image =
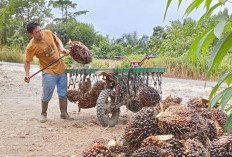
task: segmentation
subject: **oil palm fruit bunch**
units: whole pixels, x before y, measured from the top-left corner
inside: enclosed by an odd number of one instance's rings
[[[106,147],[105,143],[94,143],[91,147],[87,148],[83,151],[83,157],[112,157],[110,150]]]
[[[91,82],[90,78],[86,78],[86,81],[85,79],[79,83],[79,89],[82,93],[86,93],[86,92],[90,91],[91,87]]]
[[[166,151],[168,157],[170,156],[171,157],[209,157],[209,152],[203,145],[203,144],[196,139],[192,139],[182,140],[174,138],[173,138],[167,143],[163,144],[162,149]]]
[[[207,134],[208,132],[208,128],[206,124],[204,119],[200,116],[199,115],[192,112],[187,108],[183,106],[179,105],[175,106],[171,106],[164,111],[166,112],[162,112],[157,116],[158,120],[158,124],[159,126],[165,134],[172,134],[177,138],[182,139],[195,138],[197,139],[205,145],[208,145],[207,141],[209,141]]]
[[[143,109],[133,115],[131,119],[126,126],[123,138],[124,138],[125,144],[130,152],[132,152],[140,147],[141,142],[146,138],[152,135],[161,133],[156,122],[156,115],[159,113],[152,107],[144,107]]]
[[[97,100],[100,93],[105,87],[105,82],[101,81],[97,81],[90,90],[91,84],[91,82],[89,78],[87,78],[86,87],[83,87],[82,90],[84,92],[85,90],[85,93],[83,93],[82,94],[79,99],[78,105],[79,107],[79,111],[81,107],[82,108],[87,109],[90,108],[95,107],[96,105]]]
[[[88,63],[92,62],[92,56],[90,50],[82,43],[78,41],[73,41],[69,40],[69,48],[71,57],[76,61],[81,64],[90,64]]]
[[[210,141],[211,141],[216,138],[218,137],[218,130],[216,124],[213,120],[209,119],[206,119],[206,124],[208,128],[208,131],[207,136],[209,137]]]
[[[139,97],[133,97],[135,98],[131,98],[129,102],[128,102],[126,106],[127,108],[128,109],[133,112],[137,112],[142,109],[143,105],[139,99],[137,98]]]
[[[75,103],[79,100],[81,93],[81,92],[74,89],[72,90],[68,90],[66,94],[67,95],[67,99],[71,102]]]
[[[161,157],[165,156],[165,154],[166,152],[160,148],[156,147],[142,147],[144,148],[140,148],[134,152],[133,151],[132,157]]]
[[[79,108],[79,112],[81,108],[86,109],[91,108],[96,106],[97,98],[98,97],[93,97],[90,93],[89,91],[85,93],[80,96],[78,104]]]
[[[228,117],[228,115],[227,114],[223,112],[218,109],[214,109],[210,110],[206,109],[202,109],[201,111],[198,111],[202,116],[208,119],[210,119],[214,121],[216,125],[217,129],[217,133],[219,137],[220,136],[223,135],[225,131],[224,128],[226,121]]]
[[[166,151],[168,156],[175,157],[182,157],[184,150],[185,152],[184,145],[184,140],[181,140],[176,138],[172,138],[169,142],[163,144],[161,148]]]
[[[161,98],[159,94],[158,90],[154,89],[156,88],[150,87],[149,86],[141,89],[140,88],[139,95],[139,99],[143,105],[144,106],[154,106],[158,104],[160,102]]]
[[[106,83],[102,81],[98,81],[94,83],[92,89],[91,87],[90,94],[93,95],[97,95],[97,97],[100,93],[105,87]]]
[[[184,150],[183,155],[185,155],[187,157],[210,157],[210,154],[208,150],[206,149],[205,148],[202,143],[195,139],[189,139],[185,141],[184,146],[185,152]]]
[[[170,106],[180,105],[179,104],[181,103],[182,99],[179,97],[172,97],[170,94],[167,98],[166,96],[166,99],[162,101],[161,100],[160,107],[161,105],[161,110],[164,111]]]
[[[231,157],[232,155],[232,135],[224,135],[217,138],[218,139],[213,140],[210,148],[210,153],[211,157]]]
[[[155,147],[153,146],[159,147],[161,148],[164,144],[169,142],[173,137],[174,139],[174,136],[172,135],[158,135],[156,136],[150,136],[143,140],[141,144],[141,147]]]

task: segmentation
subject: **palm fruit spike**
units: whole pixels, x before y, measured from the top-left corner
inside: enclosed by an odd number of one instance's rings
[[[178,97],[174,97],[174,99],[170,94],[167,98],[166,96],[166,99],[162,101],[161,100],[160,107],[161,105],[161,110],[164,111],[170,106],[180,105],[179,104],[181,103],[182,99]]]
[[[74,90],[68,90],[66,96],[67,94],[67,99],[71,102],[75,103],[79,100],[81,92],[80,94],[80,91]]]
[[[143,147],[145,148],[140,148],[133,153],[132,156],[133,157],[161,157],[165,156],[165,154],[166,152],[160,148],[156,147]]]
[[[139,99],[144,106],[154,106],[158,104],[160,102],[161,98],[158,91],[152,87],[144,87],[146,88],[142,88],[139,92]]]
[[[78,41],[73,41],[73,43],[70,39],[69,41],[69,46],[70,46],[69,48],[71,57],[76,61],[81,64],[88,64],[92,61],[92,57],[89,49],[82,43]]]
[[[158,147],[162,147],[163,144],[168,142],[175,136],[171,135],[158,135],[156,136],[150,136],[143,140],[141,144],[141,147],[152,147],[156,146]]]
[[[207,149],[206,150],[202,143],[195,139],[189,139],[185,141],[184,145],[185,151],[183,152],[183,156],[192,157],[210,157],[209,152]]]
[[[159,113],[152,107],[144,107],[143,109],[133,115],[131,119],[128,123],[125,130],[124,136],[125,144],[128,148],[129,151],[133,151],[139,148],[142,141],[149,136],[160,133],[159,127],[158,126],[155,120],[156,120],[156,115]]]
[[[111,153],[105,145],[106,144],[100,143],[94,143],[91,147],[84,150],[83,153],[83,157],[112,157]]]
[[[223,135],[212,141],[212,144],[210,148],[210,153],[211,157],[231,157],[232,155],[232,135]]]
[[[202,117],[195,113],[193,113],[185,107],[180,105],[177,106],[171,106],[157,116],[158,120],[158,124],[159,126],[165,134],[172,134],[177,138],[181,139],[196,138],[206,146],[208,146],[209,142],[208,135],[207,137],[208,129],[204,119]]]
[[[88,77],[86,82],[85,79],[81,82],[79,84],[79,89],[82,93],[86,93],[86,92],[90,91],[91,87],[91,82],[90,77],[89,79]]]

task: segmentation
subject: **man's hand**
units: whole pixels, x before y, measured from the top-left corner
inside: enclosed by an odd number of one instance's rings
[[[69,55],[69,51],[65,49],[64,48],[61,52],[66,56],[68,56]]]
[[[24,79],[25,82],[28,83],[30,82],[30,80],[29,76],[26,76]]]

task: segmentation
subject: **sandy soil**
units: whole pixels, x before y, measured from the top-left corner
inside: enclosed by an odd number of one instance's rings
[[[92,141],[96,139],[103,138],[109,139],[114,138],[120,138],[123,134],[127,122],[132,114],[131,112],[122,107],[119,122],[115,127],[109,128],[104,128],[100,126],[96,118],[96,113],[95,108],[78,111],[77,105],[73,103],[69,103],[68,110],[70,114],[74,119],[73,121],[63,120],[59,118],[60,111],[59,110],[57,93],[55,91],[52,99],[49,104],[48,113],[48,121],[42,124],[39,121],[41,109],[40,103],[41,91],[41,74],[36,75],[29,84],[24,83],[24,70],[22,64],[15,64],[0,62],[0,142],[0,156],[14,157],[27,156],[37,156],[41,157],[54,156],[81,157],[84,149],[91,145]],[[205,95],[208,95],[215,82],[208,82],[206,88],[204,88],[204,81],[187,80],[167,78],[163,78],[163,82],[162,86],[163,92],[163,99],[169,95],[176,96],[183,98],[183,104],[187,102],[189,99]],[[31,74],[39,70],[37,66],[31,66]]]

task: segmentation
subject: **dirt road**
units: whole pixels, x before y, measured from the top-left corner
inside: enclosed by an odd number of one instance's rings
[[[96,116],[95,108],[78,111],[77,105],[69,102],[68,110],[70,114],[75,120],[71,121],[63,120],[58,117],[60,113],[59,109],[57,93],[55,91],[52,99],[49,104],[48,113],[48,122],[41,124],[39,120],[41,109],[40,103],[41,91],[41,74],[36,75],[29,84],[24,83],[24,70],[22,64],[15,64],[0,62],[0,142],[0,157],[6,157],[35,156],[44,157],[53,156],[82,157],[82,151],[90,145],[95,139],[102,138],[106,138],[110,139],[115,138],[120,138],[123,134],[125,126],[132,113],[124,108],[122,108],[118,125],[112,128],[104,128],[99,125]],[[163,82],[162,86],[163,92],[163,99],[169,95],[176,96],[183,98],[183,104],[192,98],[201,96],[208,95],[212,87],[215,83],[212,82],[208,83],[206,88],[204,88],[204,81],[183,80],[179,79],[163,78]],[[37,66],[31,66],[31,74],[39,70]]]

